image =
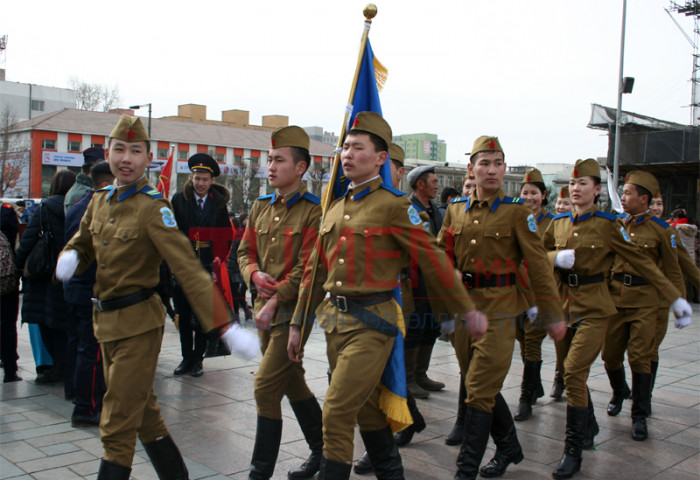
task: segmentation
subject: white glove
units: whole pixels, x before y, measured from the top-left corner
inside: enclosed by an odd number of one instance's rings
[[[534,307],[529,308],[526,313],[527,316],[529,321],[531,322],[535,321],[538,317],[538,307],[536,306],[532,306]]]
[[[571,249],[566,249],[558,252],[555,258],[554,265],[559,268],[566,269],[571,269],[575,262],[575,250]]]
[[[440,323],[440,331],[443,335],[444,334],[448,335],[453,333],[455,329],[455,321],[453,320],[447,320],[449,321],[444,321]]]
[[[679,329],[685,328],[691,324],[691,317],[689,316],[684,316],[682,317],[676,318],[675,323],[675,327]]]
[[[78,255],[76,250],[69,250],[61,254],[57,262],[55,275],[57,279],[63,282],[67,281],[72,278],[78,266],[79,262]]]
[[[230,351],[235,353],[247,360],[250,360],[255,357],[260,350],[260,345],[258,336],[242,329],[238,324],[234,324],[220,337],[228,347]]]
[[[675,300],[671,306],[671,308],[677,318],[684,317],[689,317],[692,313],[692,308],[690,304],[684,298],[680,297]]]

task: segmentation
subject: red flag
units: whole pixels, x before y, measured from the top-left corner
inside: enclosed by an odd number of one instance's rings
[[[172,172],[172,165],[174,152],[174,148],[171,148],[170,153],[168,159],[166,163],[163,167],[159,176],[159,182],[158,180],[157,190],[167,198],[169,194],[170,187],[170,183]]]

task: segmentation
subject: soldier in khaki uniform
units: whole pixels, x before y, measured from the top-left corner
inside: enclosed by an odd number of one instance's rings
[[[312,453],[308,460],[300,467],[287,473],[290,479],[307,479],[313,477],[319,469],[323,447],[321,408],[305,382],[303,364],[290,361],[286,352],[291,316],[297,303],[297,295],[303,271],[303,248],[317,231],[321,215],[320,199],[306,191],[302,178],[310,163],[308,134],[298,125],[278,128],[272,133],[267,165],[269,185],[276,188],[275,193],[258,198],[252,207],[247,228],[238,250],[238,260],[241,273],[248,287],[256,286],[258,293],[254,306],[263,355],[255,380],[255,396],[258,413],[256,437],[249,478],[253,480],[266,480],[272,476],[280,445],[282,430],[281,400],[286,394]],[[310,321],[303,334],[303,343],[307,339],[312,326]]]
[[[226,325],[229,321],[228,310],[222,297],[213,287],[212,280],[195,256],[186,237],[179,231],[169,202],[149,184],[144,174],[146,168],[151,162],[150,141],[140,119],[124,115],[111,132],[106,157],[116,178],[115,185],[96,192],[82,219],[79,230],[63,250],[56,269],[57,279],[67,280],[75,273],[81,273],[95,260],[97,264],[95,298],[94,333],[101,346],[107,391],[104,397],[100,431],[104,452],[97,479],[129,479],[137,434],[140,439],[160,478],[188,478],[186,466],[162,419],[153,386],[165,319],[165,309],[155,289],[159,281],[159,264],[165,259],[182,285],[198,316],[207,330]]]
[[[625,380],[624,353],[628,350],[628,358],[632,372],[632,416],[633,420],[632,439],[639,441],[647,439],[646,419],[649,415],[651,388],[651,361],[659,303],[657,291],[624,260],[616,256],[612,270],[611,291],[618,313],[610,317],[601,355],[613,390],[613,396],[608,406],[608,415],[615,416],[620,412],[624,398],[629,398],[630,391]],[[681,293],[685,290],[677,253],[677,236],[672,228],[649,211],[649,202],[653,195],[651,192],[659,190],[658,183],[651,173],[640,171],[631,171],[625,180],[621,200],[626,216],[618,220],[624,227],[632,242],[638,246],[643,253],[662,269],[666,276]]]
[[[527,420],[532,415],[532,406],[537,399],[544,396],[544,392],[541,380],[541,367],[542,363],[541,350],[542,343],[547,334],[546,330],[538,318],[536,301],[531,288],[524,288],[528,309],[516,324],[516,338],[520,344],[521,354],[524,366],[518,410],[514,418],[517,421]],[[528,169],[522,181],[520,198],[530,207],[534,215],[537,226],[537,233],[542,236],[554,217],[543,209],[547,204],[547,190],[541,172],[537,169]],[[527,271],[524,265],[520,271],[527,276]]]
[[[430,295],[440,300],[441,312],[460,313],[471,312],[467,316],[471,333],[478,336],[486,318],[472,310],[474,305],[463,286],[458,283],[448,257],[437,246],[435,239],[425,231],[421,217],[403,193],[382,182],[379,172],[387,157],[388,146],[391,142],[391,128],[377,113],[363,112],[357,114],[352,128],[346,136],[341,157],[344,174],[350,182],[347,193],[333,201],[324,216],[319,235],[320,246],[314,249],[305,270],[299,298],[310,297],[320,326],[326,330],[327,352],[332,375],[323,406],[324,452],[319,479],[349,479],[353,449],[354,424],[359,423],[362,436],[378,478],[403,479],[403,468],[386,416],[379,406],[380,392],[379,383],[399,328],[399,307],[392,298],[402,267],[411,259],[424,272]],[[299,302],[293,318],[294,327],[290,330],[289,355],[293,359],[302,354],[299,344],[301,336],[298,326],[306,321],[303,302]],[[321,260],[315,283],[311,285],[312,265],[316,256]],[[328,291],[331,297],[318,304]]]
[[[600,167],[594,159],[577,160],[572,173],[569,188],[574,211],[557,216],[545,233],[544,241],[560,280],[560,293],[564,300],[564,309],[568,318],[570,345],[564,361],[567,398],[567,422],[564,454],[553,473],[555,479],[570,478],[580,471],[583,447],[591,448],[598,429],[586,384],[590,368],[601,348],[609,316],[617,312],[608,287],[607,278],[616,254],[630,263],[640,275],[656,287],[662,297],[674,302],[674,310],[680,317],[690,313],[690,307],[670,281],[663,275],[652,261],[644,256],[638,247],[630,242],[624,227],[618,224],[614,215],[598,211],[595,204],[600,191]]]
[[[483,136],[476,139],[471,154],[469,168],[475,175],[476,187],[470,197],[457,199],[449,205],[438,239],[439,246],[445,248],[450,256],[454,253],[457,269],[464,273],[462,279],[480,311],[488,312],[488,329],[481,339],[470,338],[462,325],[457,324],[454,335],[454,344],[467,392],[463,440],[457,461],[458,472],[454,479],[473,480],[480,474],[484,477],[502,476],[510,463],[518,463],[524,459],[510,411],[500,392],[511,364],[515,338],[515,324],[525,308],[525,301],[516,283],[528,283],[517,270],[524,260],[528,262],[530,280],[545,326],[555,340],[563,335],[565,327],[550,264],[538,233],[535,216],[522,200],[506,196],[501,187],[506,170],[503,150],[497,137]],[[483,468],[479,469],[488,441],[490,432],[497,447],[495,456]]]

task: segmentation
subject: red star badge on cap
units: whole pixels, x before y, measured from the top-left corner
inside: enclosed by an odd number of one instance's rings
[[[625,177],[625,183],[629,183],[629,177]]]
[[[530,182],[530,176],[528,175],[527,177],[526,175],[525,182]]]
[[[573,173],[574,177],[578,176],[578,172],[575,168],[573,171]]]
[[[357,127],[359,122],[359,121],[356,117],[353,123],[353,127]]]
[[[491,140],[488,145],[489,145],[490,148],[495,148],[495,141]]]
[[[275,140],[273,137],[271,140],[271,145],[274,149],[276,141]]]
[[[126,134],[128,138],[129,139],[133,139],[135,137],[135,133],[131,130],[127,130]]]

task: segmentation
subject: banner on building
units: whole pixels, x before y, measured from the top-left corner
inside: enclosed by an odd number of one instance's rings
[[[69,167],[81,167],[84,163],[84,157],[82,153],[70,153],[60,152],[42,151],[42,164],[45,165],[64,166]]]

